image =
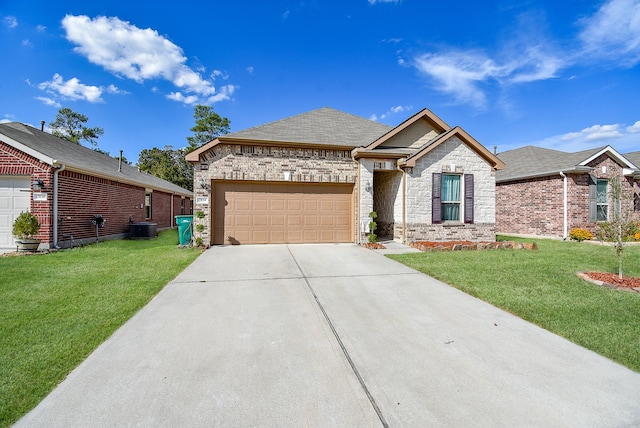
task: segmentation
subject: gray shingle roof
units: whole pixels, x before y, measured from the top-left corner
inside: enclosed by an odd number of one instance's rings
[[[496,173],[496,181],[499,182],[556,174],[561,171],[565,172],[573,170],[588,169],[579,165],[608,146],[572,153],[531,146],[526,146],[521,148],[508,151],[497,155],[506,164],[506,168]]]
[[[640,151],[635,151],[637,152],[631,152],[623,155],[637,167],[640,168]]]
[[[255,127],[221,136],[219,140],[230,139],[236,139],[293,143],[348,147],[352,148],[365,146],[391,130],[391,126],[386,125],[330,108],[322,108]]]
[[[82,146],[54,136],[27,125],[16,122],[0,124],[0,141],[3,135],[25,146],[34,152],[42,155],[50,161],[54,161],[58,164],[64,164],[67,168],[112,179],[116,181],[125,182],[164,191],[173,192],[181,195],[191,196],[192,192],[167,181],[146,173],[138,171],[136,167],[123,163],[119,172],[119,160]],[[40,160],[48,162],[45,158]]]

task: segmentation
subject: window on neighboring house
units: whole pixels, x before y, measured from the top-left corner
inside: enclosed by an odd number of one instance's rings
[[[592,222],[608,221],[609,213],[609,203],[608,180],[600,179],[590,176],[589,197],[589,221]]]
[[[432,201],[432,223],[436,224],[444,222],[458,222],[473,223],[474,219],[474,179],[473,174],[448,174],[434,173],[432,185],[433,186]]]
[[[152,212],[151,208],[152,202],[152,193],[148,191],[145,195],[145,213],[146,219],[151,219],[152,217]]]
[[[596,210],[597,209],[596,221],[607,221],[608,219],[609,206],[608,201],[608,181],[599,179],[597,182]]]

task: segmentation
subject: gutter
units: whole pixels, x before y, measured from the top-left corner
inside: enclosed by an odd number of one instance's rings
[[[564,172],[560,171],[559,173],[563,180],[563,236],[563,240],[566,240],[568,236],[568,178]]]
[[[59,173],[65,170],[66,166],[65,164],[62,164],[54,170],[53,181],[53,212],[52,216],[53,234],[53,244],[54,248],[59,248],[58,243],[58,203],[59,197],[58,193],[59,189]]]

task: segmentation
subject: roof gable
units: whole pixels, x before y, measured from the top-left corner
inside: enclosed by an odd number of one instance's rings
[[[378,147],[395,148],[418,148],[438,135],[450,129],[450,126],[427,108],[426,108],[412,116],[374,141],[365,148],[368,150],[372,150]]]
[[[461,141],[487,162],[493,169],[502,169],[506,166],[497,156],[492,153],[460,127],[457,126],[439,135],[438,137],[427,143],[419,150],[415,153],[407,157],[404,163],[404,166],[409,167],[415,167],[416,161],[440,145],[454,137],[458,137]]]
[[[53,167],[58,167],[64,164],[67,169],[131,184],[137,185],[187,196],[191,196],[192,192],[167,181],[147,173],[139,171],[138,168],[124,163],[120,164],[119,160],[72,142],[57,137],[24,124],[13,122],[0,124],[0,140],[33,157]]]

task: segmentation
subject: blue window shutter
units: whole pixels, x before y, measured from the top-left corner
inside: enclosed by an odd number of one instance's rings
[[[442,173],[433,173],[432,176],[432,224],[438,224],[442,222],[442,200],[441,196],[442,190]]]
[[[473,224],[474,220],[474,178],[473,174],[465,174],[464,177],[464,223]]]
[[[591,175],[589,175],[589,222],[596,222],[597,218],[597,182],[595,178]]]

